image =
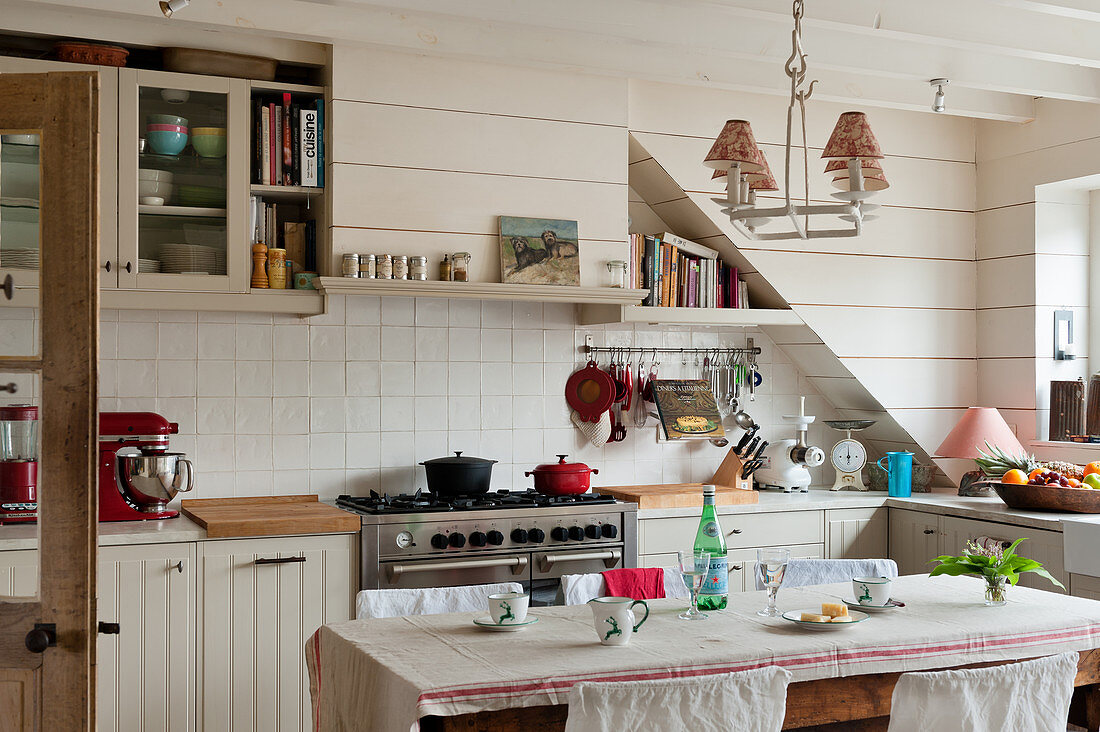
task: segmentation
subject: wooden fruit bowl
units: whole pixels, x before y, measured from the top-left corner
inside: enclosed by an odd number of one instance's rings
[[[1009,508],[1019,509],[1100,514],[1100,490],[1000,483],[991,482],[990,485]]]

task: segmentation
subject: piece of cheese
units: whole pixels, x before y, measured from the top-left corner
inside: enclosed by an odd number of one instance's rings
[[[819,622],[823,623],[832,621],[831,620],[830,616],[811,613],[803,612],[800,618],[801,622]]]
[[[823,603],[821,607],[821,614],[833,617],[848,616],[848,609],[846,605],[838,603]]]
[[[830,622],[835,623],[843,623],[854,622],[854,618],[847,615],[837,616],[831,618]]]

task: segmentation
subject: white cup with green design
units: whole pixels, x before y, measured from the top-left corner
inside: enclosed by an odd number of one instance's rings
[[[496,625],[518,624],[526,621],[529,605],[529,595],[519,592],[489,594],[488,599],[489,613]]]
[[[854,596],[859,605],[882,607],[886,606],[891,598],[892,579],[884,577],[857,577],[852,580]]]
[[[649,611],[646,601],[623,597],[598,597],[587,602],[593,613],[593,623],[601,644],[612,646],[624,646],[628,644],[633,634],[637,632],[648,617]],[[638,622],[632,608],[641,604],[644,614]]]

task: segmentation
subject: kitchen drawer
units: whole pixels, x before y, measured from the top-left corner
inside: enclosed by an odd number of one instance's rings
[[[755,513],[720,515],[719,521],[725,534],[727,549],[824,543],[824,526],[823,511],[790,511],[777,513]],[[683,547],[692,545],[698,530],[699,517],[676,517],[639,520],[639,555],[673,553]]]
[[[640,567],[660,567],[664,568],[677,566],[678,558],[676,553],[667,553],[663,554],[640,555],[638,565]]]
[[[1070,591],[1073,596],[1096,600],[1100,600],[1100,578],[1093,577],[1081,574],[1070,574]]]
[[[743,591],[756,591],[755,581],[756,561],[756,548],[740,549],[728,552],[728,560],[730,567],[730,584],[731,592],[735,591],[738,586],[734,568],[739,567],[736,573],[741,578]],[[824,558],[824,543],[812,544],[790,546],[791,558],[813,558],[817,559]]]
[[[1068,576],[1064,570],[1063,538],[1061,532],[947,516],[943,520],[943,532],[940,550],[944,554],[958,555],[963,551],[967,542],[983,536],[1008,542],[1024,537],[1028,539],[1019,545],[1016,553],[1040,562],[1049,573],[1068,587]],[[1019,585],[1055,592],[1065,592],[1045,579],[1032,573],[1020,575]]]

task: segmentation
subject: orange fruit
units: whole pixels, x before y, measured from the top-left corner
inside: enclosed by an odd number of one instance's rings
[[[1011,469],[1002,476],[1001,481],[1002,483],[1011,484],[1027,484],[1029,477],[1022,470],[1016,469]]]
[[[1086,465],[1083,472],[1084,476],[1095,473],[1100,473],[1100,461],[1094,461],[1096,462],[1091,462]]]
[[[1075,488],[1080,487],[1081,483],[1079,480],[1072,478],[1068,478],[1069,487]]]
[[[1045,469],[1040,467],[1033,470],[1027,476],[1029,480],[1034,479],[1041,473],[1045,472]],[[1006,480],[1001,482],[1007,482]]]

